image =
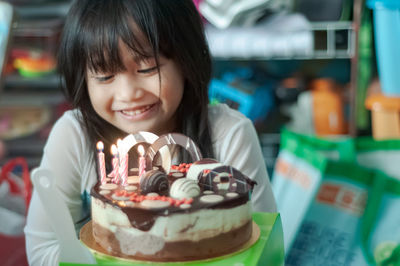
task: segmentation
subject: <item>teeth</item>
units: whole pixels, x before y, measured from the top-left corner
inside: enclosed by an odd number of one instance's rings
[[[142,109],[131,111],[122,110],[122,114],[123,113],[127,115],[133,116],[138,115],[148,110],[148,108],[149,110],[151,106],[149,106],[151,105],[147,106]]]

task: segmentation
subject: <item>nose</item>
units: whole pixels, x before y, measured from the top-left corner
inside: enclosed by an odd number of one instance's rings
[[[121,101],[131,101],[139,99],[144,96],[144,90],[142,85],[141,84],[140,80],[132,78],[127,75],[119,78],[119,82],[118,82],[116,90],[116,98]]]

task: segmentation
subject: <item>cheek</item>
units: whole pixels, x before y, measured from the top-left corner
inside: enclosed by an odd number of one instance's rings
[[[93,107],[97,113],[101,113],[108,110],[111,106],[112,101],[112,97],[111,97],[97,88],[89,87],[88,91],[90,100]]]
[[[175,82],[169,84],[169,87],[165,87],[161,89],[161,93],[163,94],[164,100],[165,98],[170,109],[172,109],[176,110],[182,100],[183,94],[183,84],[180,80],[176,80]]]

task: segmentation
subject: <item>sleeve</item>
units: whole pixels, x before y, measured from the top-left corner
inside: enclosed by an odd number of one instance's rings
[[[252,199],[253,210],[259,212],[277,212],[276,204],[271,187],[271,185],[263,158],[257,134],[253,125],[249,119],[244,119],[233,125],[226,133],[219,146],[219,150],[216,155],[220,162],[233,166],[253,180],[257,182],[252,194]]]
[[[81,135],[76,121],[64,115],[54,125],[46,143],[41,163],[39,168],[45,168],[51,171],[54,175],[56,187],[61,197],[65,202],[69,209],[74,222],[80,219],[82,214],[82,201],[80,195],[81,180],[80,169],[80,165],[83,146]],[[41,200],[34,189],[28,212],[26,225],[24,230],[26,239],[26,248],[28,260],[30,265],[59,265],[59,246],[57,238],[47,217],[48,215],[43,209]]]

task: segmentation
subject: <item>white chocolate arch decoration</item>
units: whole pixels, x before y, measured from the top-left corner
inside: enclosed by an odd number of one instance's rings
[[[159,137],[155,134],[150,132],[140,131],[140,132],[126,136],[121,142],[122,146],[124,150],[123,152],[129,152],[129,150],[137,144],[142,142],[146,142],[150,144],[150,147],[158,138]],[[162,166],[167,173],[169,173],[171,166],[171,155],[169,150],[168,147],[162,147],[159,152],[160,152],[161,159],[162,163]],[[120,167],[120,175],[122,170]]]
[[[186,136],[182,134],[178,133],[171,133],[160,136],[147,150],[146,155],[146,170],[152,169],[153,160],[157,153],[161,151],[164,147],[168,149],[167,145],[173,144],[174,145],[178,145],[186,149],[189,153],[193,161],[198,161],[202,159],[202,155],[199,147],[195,144],[193,140]],[[168,170],[168,172],[171,167],[171,159],[169,162],[170,164]],[[164,168],[164,163],[163,166]]]

